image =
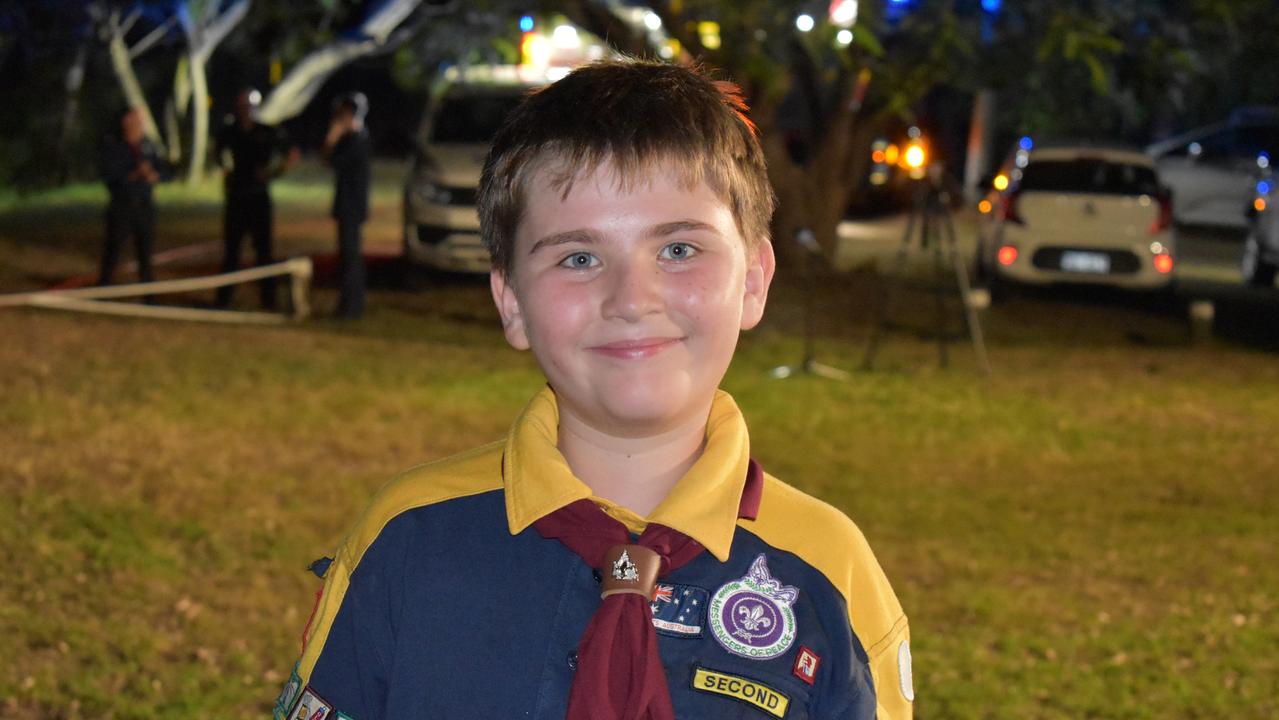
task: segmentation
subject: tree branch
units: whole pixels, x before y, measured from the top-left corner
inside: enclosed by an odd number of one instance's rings
[[[141,16],[141,9],[135,8],[123,22],[118,24],[119,31],[122,36],[127,34]],[[113,18],[118,19],[118,12],[113,12]]]
[[[231,30],[246,16],[251,0],[237,0],[232,6],[205,26],[200,45],[195,49],[200,61],[205,62],[214,50]]]
[[[426,20],[452,12],[462,6],[457,0],[441,5],[431,5],[417,13],[417,19],[406,25],[405,22],[421,4],[421,0],[394,0],[380,8],[361,24],[362,39],[340,40],[312,51],[294,66],[267,97],[259,109],[258,118],[266,124],[278,124],[301,113],[329,77],[339,68],[355,59],[394,50],[415,35]]]
[[[422,0],[389,0],[369,15],[360,25],[360,32],[364,35],[371,38],[378,44],[385,43],[395,29],[421,4]]]
[[[166,35],[168,31],[177,21],[176,16],[171,16],[166,22],[158,26],[131,47],[129,48],[128,55],[130,60],[134,59],[145,52],[153,46]]]

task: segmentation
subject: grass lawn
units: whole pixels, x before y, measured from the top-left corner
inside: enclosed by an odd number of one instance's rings
[[[848,384],[813,378],[769,379],[767,369],[800,358],[798,282],[780,283],[764,327],[747,336],[725,382],[752,423],[753,453],[772,473],[845,509],[868,535],[913,621],[917,718],[1268,718],[1279,716],[1279,568],[1275,560],[1279,512],[1279,365],[1273,356],[1218,342],[1188,345],[1177,320],[1119,302],[1081,307],[1034,296],[997,308],[988,319],[994,380],[979,380],[966,344],[951,345],[952,369],[938,370],[933,345],[904,333],[890,336],[878,371],[856,373]],[[398,470],[497,438],[542,381],[532,359],[505,348],[482,282],[432,277],[416,292],[389,285],[373,291],[368,320],[351,326],[321,319],[274,329],[102,318],[35,310],[0,310],[0,555],[9,559],[0,583],[0,704],[5,718],[208,718],[265,716],[298,651],[299,637],[319,583],[304,567],[332,549],[374,490]],[[93,269],[100,219],[90,190],[88,196],[9,204],[0,220],[0,293]],[[820,360],[849,368],[860,358],[871,278],[855,273],[824,289]],[[279,201],[281,243],[289,248],[329,247],[333,229],[322,217],[327,196],[302,187]],[[216,195],[197,194],[165,199],[161,227],[170,245],[217,237]],[[380,191],[372,241],[392,245],[398,224],[394,182]],[[332,307],[332,290],[320,288],[316,306]]]

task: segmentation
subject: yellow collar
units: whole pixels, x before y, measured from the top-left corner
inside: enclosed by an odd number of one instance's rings
[[[647,522],[660,523],[695,539],[720,561],[727,560],[737,521],[739,506],[749,461],[749,438],[744,420],[732,397],[721,390],[716,393],[708,419],[704,452],[647,519],[607,500],[593,496],[590,488],[575,476],[558,448],[558,409],[554,393],[548,386],[533,398],[512,427],[507,439],[503,464],[506,510],[511,534],[519,533],[537,520],[577,500],[589,498],[635,533],[641,531]]]

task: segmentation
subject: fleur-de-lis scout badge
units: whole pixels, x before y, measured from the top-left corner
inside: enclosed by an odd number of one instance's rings
[[[763,660],[774,658],[789,650],[796,637],[796,622],[792,606],[800,594],[797,588],[783,585],[771,576],[765,555],[760,554],[751,565],[745,576],[721,586],[715,593],[708,608],[709,624],[713,635],[722,647],[733,654],[752,659]]]

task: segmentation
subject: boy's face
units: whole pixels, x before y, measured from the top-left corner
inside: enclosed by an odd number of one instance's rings
[[[511,275],[492,273],[492,288],[508,341],[517,349],[531,349],[559,398],[560,412],[598,431],[627,438],[668,430],[705,412],[734,352],[740,330],[756,326],[762,315],[774,268],[772,249],[766,242],[749,252],[729,209],[705,184],[688,191],[666,168],[626,191],[619,189],[612,166],[607,163],[591,174],[577,177],[566,197],[540,171],[528,183],[524,216],[516,234]]]

